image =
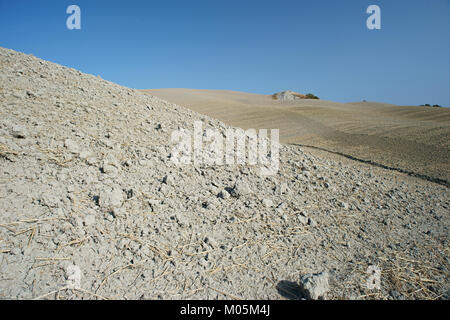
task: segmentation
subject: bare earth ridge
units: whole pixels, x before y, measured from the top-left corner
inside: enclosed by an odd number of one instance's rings
[[[171,89],[153,89],[144,91],[166,100],[221,120],[231,125],[244,128],[280,128],[280,142],[316,147],[394,168],[440,180],[448,186],[450,179],[450,108],[438,108],[407,106],[398,106],[371,102],[349,103],[339,103],[321,100],[276,101],[269,95],[263,95],[221,90]]]
[[[350,160],[328,153],[314,154],[308,149],[292,145],[281,145],[279,172],[271,176],[260,176],[259,166],[241,165],[177,165],[172,162],[171,132],[180,128],[192,129],[195,121],[202,121],[204,128],[214,128],[224,133],[229,126],[220,121],[137,90],[127,88],[88,74],[8,49],[0,48],[0,299],[402,299],[450,299],[449,264],[449,196],[448,187],[397,172]],[[379,287],[371,287],[373,267],[380,272]],[[274,114],[274,128],[283,122]],[[294,128],[292,135],[300,135]]]

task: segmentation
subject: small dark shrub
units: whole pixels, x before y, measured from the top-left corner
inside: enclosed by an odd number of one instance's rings
[[[442,107],[442,106],[437,104],[433,105],[427,104],[423,104],[419,106],[432,107]]]
[[[306,99],[318,99],[320,98],[311,93],[309,93],[305,95]]]

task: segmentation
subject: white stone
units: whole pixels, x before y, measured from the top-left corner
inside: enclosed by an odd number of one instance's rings
[[[311,299],[315,300],[320,299],[325,299],[325,295],[329,290],[329,276],[328,272],[322,272],[315,274],[308,274],[302,277],[300,281],[300,287],[303,293],[307,299]]]
[[[66,139],[64,143],[64,145],[68,150],[69,152],[74,153],[79,153],[79,148],[78,144],[74,141],[70,139]]]

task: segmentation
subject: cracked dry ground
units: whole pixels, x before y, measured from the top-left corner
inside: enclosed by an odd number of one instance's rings
[[[75,70],[0,47],[0,299],[112,299],[278,299],[301,298],[297,287],[301,275],[326,271],[329,275],[329,299],[449,299],[449,193],[447,187],[397,173],[336,157],[319,156],[297,147],[282,145],[280,151],[280,170],[274,176],[260,176],[258,166],[176,166],[170,160],[172,131],[181,128],[192,129],[194,120],[203,120],[203,126],[223,131],[228,127],[221,122],[151,96]],[[367,270],[372,264],[381,268],[381,290],[367,289]],[[80,288],[66,289],[68,265],[77,265],[81,272]]]

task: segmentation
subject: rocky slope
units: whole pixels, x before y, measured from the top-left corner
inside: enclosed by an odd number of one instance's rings
[[[192,128],[193,120],[202,120],[205,127],[226,130],[223,123],[132,89],[126,88],[87,74],[7,49],[0,49],[0,298],[41,299],[280,299],[293,298],[362,299],[449,298],[449,195],[447,187],[367,165],[336,158],[317,157],[295,146],[282,146],[280,150],[280,171],[274,176],[260,176],[258,168],[251,166],[177,166],[169,160],[172,149],[170,133],[179,128]],[[381,268],[380,289],[368,289],[370,265]],[[74,287],[67,287],[74,278],[74,267],[79,268],[81,281]]]
[[[224,90],[181,89],[180,88],[142,90],[145,92],[171,102],[220,120],[229,125],[244,128],[283,128],[280,132],[280,142],[288,144],[298,144],[311,151],[318,148],[364,161],[369,161],[399,171],[421,176],[450,187],[450,108],[434,108],[411,106],[400,106],[374,102],[340,103],[325,100],[305,99],[290,101],[273,100],[271,96],[266,95]]]

